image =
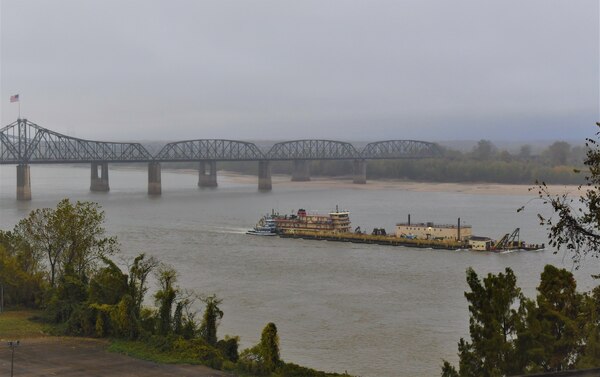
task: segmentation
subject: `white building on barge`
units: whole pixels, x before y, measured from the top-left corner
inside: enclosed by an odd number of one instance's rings
[[[440,240],[465,241],[472,237],[472,227],[469,225],[461,225],[459,217],[457,225],[447,224],[434,224],[433,222],[421,223],[411,223],[409,214],[409,220],[405,223],[400,223],[396,224],[396,237],[430,240]]]

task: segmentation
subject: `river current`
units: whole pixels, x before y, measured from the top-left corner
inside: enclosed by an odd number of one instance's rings
[[[118,237],[123,258],[131,258],[142,251],[174,266],[180,273],[179,286],[205,294],[216,293],[223,301],[224,316],[218,330],[219,338],[227,334],[241,336],[241,348],[255,344],[265,323],[275,322],[279,330],[281,353],[283,360],[319,369],[372,377],[439,376],[443,358],[455,363],[459,337],[468,337],[468,309],[463,293],[466,289],[465,272],[470,265],[482,276],[512,267],[518,278],[518,284],[528,297],[534,297],[543,266],[549,263],[569,269],[574,268],[570,257],[552,251],[495,253],[422,249],[249,236],[244,234],[263,215],[274,209],[284,214],[302,207],[311,212],[326,213],[338,206],[351,212],[352,225],[368,231],[377,226],[392,231],[396,222],[405,221],[409,212],[414,222],[456,223],[457,218],[473,227],[473,234],[498,238],[517,227],[521,228],[521,238],[528,242],[547,243],[546,231],[538,225],[537,213],[549,213],[541,202],[526,195],[503,195],[408,191],[401,188],[355,188],[302,184],[273,185],[273,192],[259,193],[256,182],[242,183],[235,179],[219,176],[219,187],[215,189],[198,189],[196,175],[166,170],[162,172],[163,196],[147,197],[147,172],[141,169],[110,169],[110,193],[89,192],[89,167],[31,165],[33,201],[18,203],[15,199],[15,166],[0,166],[0,229],[9,230],[33,208],[54,207],[61,198],[99,202],[105,212],[107,233]],[[591,290],[593,283],[590,275],[600,273],[599,260],[588,257],[575,273],[580,291]],[[517,214],[517,208],[527,203],[526,210]]]

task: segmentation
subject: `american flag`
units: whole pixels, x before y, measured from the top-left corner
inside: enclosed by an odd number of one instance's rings
[[[15,94],[17,95],[13,95],[10,97],[10,101],[11,103],[15,102],[19,102],[19,94]]]

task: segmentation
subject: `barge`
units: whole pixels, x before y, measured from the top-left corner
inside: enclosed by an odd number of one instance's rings
[[[255,229],[247,233],[256,235],[258,230],[268,231],[272,235],[278,235],[283,238],[294,238],[383,245],[452,250],[468,249],[479,251],[539,250],[544,249],[545,244],[528,244],[519,239],[519,227],[512,234],[507,234],[498,241],[494,241],[490,238],[473,236],[471,226],[462,224],[459,217],[457,224],[412,223],[409,214],[407,223],[396,223],[396,232],[390,235],[382,228],[375,228],[371,234],[364,233],[358,226],[352,233],[350,224],[349,211],[340,211],[336,205],[336,210],[325,215],[309,214],[303,208],[290,215],[281,215],[274,212],[262,218]]]
[[[448,240],[426,240],[415,238],[402,238],[391,235],[376,235],[360,233],[349,233],[330,232],[303,230],[291,230],[280,233],[279,236],[283,238],[297,238],[315,240],[325,240],[329,241],[384,245],[395,246],[402,246],[420,248],[426,248],[452,250],[464,249],[468,247],[468,243]]]

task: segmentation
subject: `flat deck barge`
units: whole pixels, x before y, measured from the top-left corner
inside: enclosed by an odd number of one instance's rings
[[[435,240],[413,239],[398,237],[391,235],[375,235],[351,233],[330,232],[322,231],[298,230],[285,230],[278,235],[283,238],[297,238],[315,240],[325,240],[330,241],[385,245],[392,246],[402,246],[418,248],[426,248],[452,250],[468,249],[468,242],[462,242],[450,240]]]

